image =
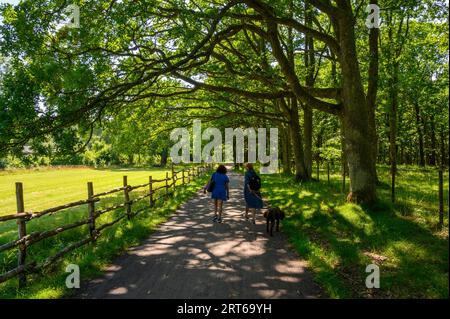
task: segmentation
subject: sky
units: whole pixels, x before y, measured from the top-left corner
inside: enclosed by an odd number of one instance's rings
[[[0,0],[0,4],[2,4],[6,3],[15,5],[19,3],[21,1],[19,0]]]

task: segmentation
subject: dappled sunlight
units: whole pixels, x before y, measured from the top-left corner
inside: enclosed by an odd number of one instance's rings
[[[278,280],[289,283],[297,283],[301,282],[301,279],[297,277],[287,276],[277,276],[275,277],[269,276],[265,278],[269,280]]]
[[[186,240],[187,237],[185,236],[174,236],[172,237],[166,238],[159,241],[159,244],[163,244],[172,245],[176,243],[181,241]]]
[[[117,287],[119,288],[115,288],[109,291],[109,294],[112,295],[124,295],[128,293],[128,289],[125,287]]]
[[[232,188],[230,202],[224,203],[223,224],[212,223],[212,208],[207,197],[200,193],[178,210],[177,214],[161,225],[156,232],[139,246],[133,247],[122,257],[118,259],[116,264],[122,267],[100,285],[90,284],[82,295],[86,297],[91,296],[131,298],[204,298],[304,298],[298,291],[305,290],[307,297],[316,297],[319,293],[319,288],[312,282],[310,274],[305,271],[306,263],[300,260],[296,254],[285,248],[283,235],[278,232],[274,238],[269,238],[265,231],[265,221],[260,213],[257,217],[257,224],[253,225],[241,217],[244,210],[243,191],[239,188]],[[128,291],[120,295],[113,295],[108,292],[125,286]],[[241,176],[232,177],[232,187],[240,186]]]
[[[420,245],[409,242],[402,240],[392,242],[386,247],[385,251],[388,253],[395,253],[395,257],[394,261],[397,261],[402,258],[408,258],[414,260],[421,260],[429,262],[428,257],[427,249]]]
[[[341,228],[344,228],[355,235],[360,236],[366,236],[372,234],[375,230],[375,224],[368,214],[363,211],[359,206],[352,204],[348,204],[336,208],[336,214],[334,214],[334,218],[339,222]]]
[[[265,250],[248,242],[244,242],[242,241],[237,243],[229,241],[218,241],[220,242],[210,244],[206,246],[212,254],[218,257],[227,256],[225,255],[233,254],[237,256],[244,256],[248,257],[260,255],[264,254]]]
[[[304,272],[304,268],[305,264],[299,260],[289,260],[287,261],[279,261],[275,264],[274,268],[278,273],[283,274],[300,274]]]
[[[286,290],[282,290],[276,291],[268,289],[260,289],[259,288],[258,293],[261,298],[268,299],[273,299],[282,298],[287,292]]]
[[[386,280],[393,291],[401,295],[408,291],[398,287],[409,278],[410,294],[422,296],[420,289],[426,285],[426,271],[434,274],[430,277],[435,279],[434,288],[427,293],[432,295],[440,291],[445,295],[446,281],[444,277],[448,275],[448,235],[443,237],[427,226],[430,214],[430,194],[436,196],[437,192],[432,190],[433,186],[421,187],[422,183],[432,183],[428,178],[422,178],[415,172],[410,174],[401,175],[398,190],[399,202],[394,205],[382,200],[372,206],[366,207],[345,202],[345,194],[339,192],[339,183],[329,185],[325,182],[309,182],[299,185],[292,180],[288,182],[286,177],[270,176],[266,182],[271,203],[283,207],[286,211],[287,217],[283,222],[283,227],[299,251],[305,253],[322,282],[339,295],[346,295],[349,288],[357,296],[365,291],[362,275],[367,264],[371,262],[380,263],[386,268]],[[380,191],[382,197],[390,189],[387,188]],[[382,256],[381,259],[372,260],[373,256]],[[414,272],[418,274],[418,278],[411,279]],[[335,182],[339,182],[339,176],[334,176]],[[299,196],[290,194],[294,189]],[[395,274],[404,277],[396,279]],[[364,254],[370,250],[371,255]],[[434,210],[434,219],[437,216]],[[414,270],[405,270],[409,267]],[[356,287],[355,280],[359,283]]]

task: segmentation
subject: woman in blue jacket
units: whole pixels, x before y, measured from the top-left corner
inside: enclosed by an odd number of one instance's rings
[[[214,215],[213,222],[217,221],[218,223],[222,223],[223,202],[229,199],[229,179],[227,175],[226,176],[227,170],[224,165],[219,165],[215,173],[213,173],[210,180],[204,190],[205,194],[212,182],[214,185],[212,192],[211,197],[214,201],[215,208],[214,211]]]

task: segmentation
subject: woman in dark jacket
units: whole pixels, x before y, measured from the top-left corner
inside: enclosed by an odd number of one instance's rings
[[[252,211],[252,216],[253,224],[255,224],[256,214],[256,209],[260,209],[263,208],[263,203],[261,193],[257,190],[252,190],[250,186],[250,181],[253,176],[257,175],[253,168],[253,165],[250,163],[246,163],[246,170],[244,182],[244,196],[246,204],[245,217],[248,220],[248,215],[250,208]]]

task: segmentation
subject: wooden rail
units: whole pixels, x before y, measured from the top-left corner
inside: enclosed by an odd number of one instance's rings
[[[201,166],[175,171],[172,164],[171,175],[167,172],[164,179],[154,179],[150,175],[148,183],[132,186],[128,184],[127,176],[123,176],[123,186],[107,191],[95,194],[93,182],[87,182],[87,199],[74,202],[36,212],[26,212],[23,194],[23,183],[16,183],[16,191],[17,213],[0,217],[0,223],[13,220],[17,220],[18,230],[18,238],[13,241],[0,245],[0,253],[17,247],[18,251],[17,260],[17,267],[0,275],[0,283],[4,282],[15,277],[19,277],[19,289],[27,284],[27,274],[39,271],[54,263],[62,256],[84,245],[95,242],[103,230],[114,225],[125,218],[130,219],[147,209],[146,207],[133,212],[132,205],[149,197],[148,206],[153,207],[158,199],[167,199],[176,189],[178,179],[184,185],[192,181],[194,177],[198,177],[212,169],[211,163]],[[32,245],[43,240],[57,235],[63,232],[87,224],[89,228],[89,236],[77,242],[72,243],[48,258],[40,264],[34,261],[26,263],[27,248]],[[87,218],[49,230],[33,232],[27,235],[27,222],[33,219],[82,205],[87,205]],[[101,209],[96,209],[96,203],[101,201],[102,196],[123,192],[124,199],[123,203]],[[98,227],[96,223],[97,218],[105,213],[124,208],[125,213],[113,220]],[[130,199],[131,192],[148,186],[148,191],[143,195]],[[164,190],[160,196],[154,197],[159,190]],[[154,187],[155,183],[163,183],[162,187]],[[182,177],[177,177],[181,173]],[[187,183],[185,179],[187,174]]]

